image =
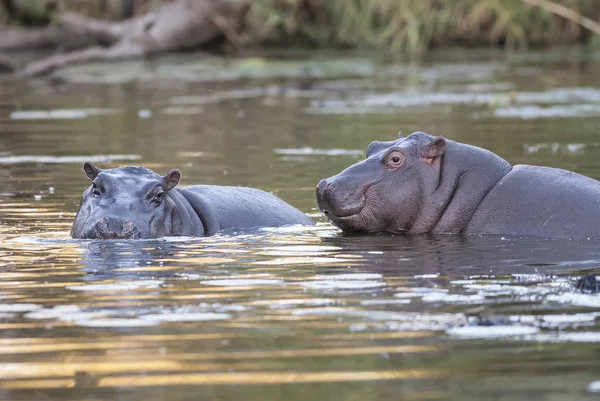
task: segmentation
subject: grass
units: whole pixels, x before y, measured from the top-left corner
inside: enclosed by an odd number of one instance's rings
[[[393,56],[419,56],[431,48],[452,45],[498,45],[510,48],[523,48],[531,46],[541,46],[588,41],[592,35],[577,24],[554,15],[545,10],[525,5],[521,0],[254,0],[250,15],[249,25],[258,24],[260,34],[267,37],[276,37],[279,33],[289,37],[304,38],[316,46],[347,46],[379,49]],[[558,3],[594,20],[600,19],[600,0],[554,0]]]
[[[520,0],[251,0],[251,8],[246,20],[247,30],[254,43],[322,47],[351,47],[377,49],[392,57],[418,57],[432,48],[457,45],[470,46],[494,45],[509,48],[520,48],[545,46],[569,43],[584,43],[596,38],[578,24],[552,14],[546,10],[526,5]],[[59,8],[76,11],[91,16],[114,19],[119,17],[123,0],[58,0]],[[600,0],[552,0],[596,21],[600,20]],[[142,3],[156,5],[165,0],[134,0],[139,8]],[[21,0],[25,3],[40,4],[48,0]],[[4,16],[0,10],[0,24]]]

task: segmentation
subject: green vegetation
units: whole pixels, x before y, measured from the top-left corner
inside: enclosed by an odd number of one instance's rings
[[[309,0],[254,0],[249,19],[250,27],[254,23],[261,27],[261,35],[275,37],[277,33],[283,33],[288,37],[301,37],[318,46],[348,46],[380,49],[391,55],[419,55],[431,48],[450,45],[500,45],[512,48],[518,48],[580,42],[587,42],[593,36],[578,24],[552,14],[546,10],[526,5],[519,0]],[[568,7],[580,15],[596,20],[600,19],[600,2],[596,0],[556,0],[555,3]]]
[[[575,22],[553,14],[545,9],[529,6],[522,0],[252,0],[251,7],[246,19],[247,35],[253,44],[265,44],[324,47],[342,47],[375,48],[392,57],[410,56],[417,57],[432,48],[446,46],[473,46],[492,45],[513,48],[537,47],[569,43],[586,43],[592,39],[593,34]],[[59,10],[72,10],[91,16],[114,19],[122,16],[124,0],[64,0],[57,2]],[[578,14],[596,21],[600,20],[600,0],[555,0],[552,2],[566,7]],[[161,0],[134,1],[138,14],[158,4]],[[40,3],[47,4],[50,0],[21,0],[30,8],[40,12]],[[7,19],[0,13],[0,22]]]

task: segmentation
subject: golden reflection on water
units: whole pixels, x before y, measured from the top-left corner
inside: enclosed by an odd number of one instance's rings
[[[343,290],[344,285],[356,285],[368,293],[402,282],[377,275],[331,275],[315,273],[315,266],[348,269],[362,264],[362,255],[345,253],[341,247],[322,244],[321,233],[332,228],[320,225],[312,231],[269,233],[188,240],[128,241],[73,241],[68,239],[68,227],[73,214],[59,212],[63,204],[41,203],[35,204],[0,204],[0,213],[25,222],[27,236],[2,226],[0,286],[0,332],[11,335],[0,339],[0,388],[17,390],[83,387],[107,388],[160,386],[243,384],[267,384],[371,381],[434,378],[441,374],[431,369],[391,369],[384,364],[377,370],[364,370],[354,363],[346,369],[326,367],[337,358],[376,358],[382,354],[410,355],[438,352],[438,346],[407,343],[431,336],[430,331],[348,333],[349,323],[329,315],[295,314],[299,310],[337,304],[358,307],[363,295],[350,297]],[[297,366],[308,359],[312,361],[308,371],[298,370]],[[289,338],[286,345],[274,345],[278,338]],[[344,301],[336,301],[340,287]]]
[[[428,370],[398,370],[396,371],[336,371],[310,372],[244,372],[192,374],[135,376],[115,377],[104,377],[94,381],[92,387],[106,388],[119,387],[172,386],[193,385],[256,384],[264,385],[270,384],[341,382],[347,381],[354,382],[368,381],[434,378],[441,377],[444,373]],[[34,382],[21,380],[8,380],[2,383],[5,388],[16,389],[49,388],[69,388],[75,386],[75,379],[65,379],[45,380],[41,379]]]

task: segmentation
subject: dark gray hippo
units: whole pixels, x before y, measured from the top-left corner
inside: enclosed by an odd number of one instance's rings
[[[71,230],[71,237],[76,238],[114,238],[118,239],[139,238],[157,238],[167,236],[209,236],[224,230],[238,230],[262,227],[278,227],[288,225],[315,225],[314,221],[306,215],[273,195],[257,189],[240,187],[201,185],[176,188],[181,176],[180,172],[175,169],[170,171],[163,177],[149,169],[137,166],[127,166],[113,169],[101,170],[89,162],[85,162],[84,169],[92,183],[82,196],[81,203]]]
[[[549,236],[600,236],[600,182],[576,173],[560,169],[525,165],[512,166],[502,158],[487,150],[419,132],[415,132],[407,137],[387,142],[373,142],[368,146],[366,159],[319,183],[316,190],[318,206],[331,222],[345,232],[437,233],[442,234],[491,234]]]

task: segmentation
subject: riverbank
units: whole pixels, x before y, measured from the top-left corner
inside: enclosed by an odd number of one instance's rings
[[[256,0],[250,3],[234,0],[176,1],[154,0],[67,0],[60,2],[49,0],[3,1],[0,21],[17,33],[12,38],[0,27],[0,51],[17,51],[23,47],[57,49],[63,52],[96,46],[79,54],[46,60],[24,72],[26,76],[41,75],[59,66],[87,61],[146,56],[152,54],[198,49],[229,53],[258,48],[356,49],[374,51],[382,57],[393,60],[418,60],[432,50],[456,47],[490,47],[504,49],[544,48],[552,46],[579,44],[595,46],[600,36],[600,3],[593,0],[565,0],[553,2],[545,0],[465,0],[441,2],[434,0],[409,0],[399,1],[377,0]],[[6,4],[20,5],[11,10]]]
[[[594,0],[531,1],[517,0],[461,0],[457,1],[419,0],[390,1],[386,0],[253,0],[244,20],[244,35],[252,45],[293,45],[303,47],[354,47],[380,50],[390,56],[417,56],[433,48],[449,46],[485,46],[489,45],[512,48],[541,47],[571,43],[586,43],[596,40],[590,30],[582,27],[581,18],[588,18],[593,21],[600,20],[600,3]],[[132,1],[122,0],[66,0],[59,3],[47,0],[12,1],[20,6],[11,23],[43,24],[45,19],[50,22],[53,16],[62,11],[73,11],[87,17],[116,20],[142,14],[169,1],[161,0]],[[573,21],[552,12],[552,5],[571,11]],[[6,24],[10,19],[5,8],[0,11],[0,20]],[[532,6],[527,3],[539,3],[540,7]]]

